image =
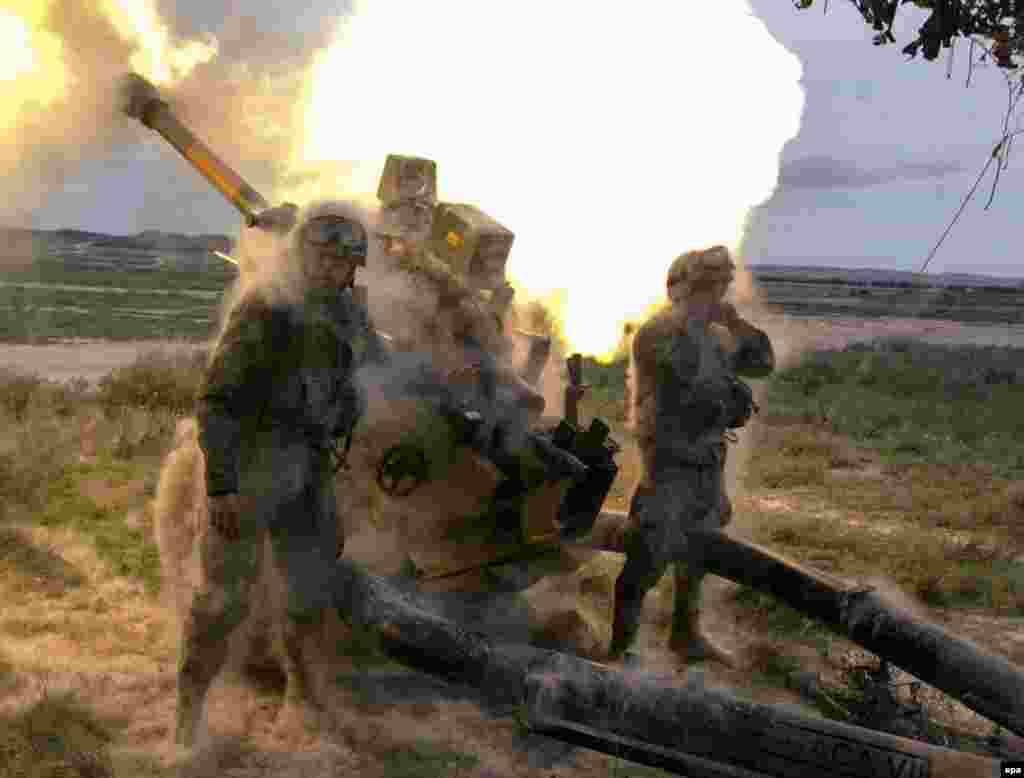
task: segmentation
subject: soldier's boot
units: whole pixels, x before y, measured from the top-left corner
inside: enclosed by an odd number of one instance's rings
[[[206,695],[212,680],[206,681],[199,677],[200,671],[186,663],[180,665],[177,683],[177,703],[174,736],[174,744],[186,748],[193,748],[202,719]]]
[[[274,726],[281,732],[314,734],[320,727],[320,719],[323,709],[314,684],[308,655],[323,624],[322,617],[316,621],[299,623],[289,619],[283,633],[284,663],[286,685],[283,703]]]
[[[525,486],[516,478],[506,478],[497,487],[491,499],[490,510],[495,520],[494,538],[497,542],[506,543],[512,543],[519,540],[521,532],[521,516]]]
[[[676,594],[669,643],[669,648],[686,662],[716,661],[728,667],[735,667],[739,664],[733,654],[715,643],[705,634],[701,626],[699,604],[703,573],[691,576],[684,572],[676,570]]]
[[[621,658],[634,643],[639,630],[639,624],[642,611],[644,592],[640,591],[617,580],[615,594],[615,601],[611,640],[608,655],[609,660],[615,661]]]
[[[229,642],[213,630],[215,617],[193,613],[186,624],[183,634],[177,681],[177,702],[174,743],[185,748],[193,748],[203,716],[207,695],[211,685],[226,661]]]

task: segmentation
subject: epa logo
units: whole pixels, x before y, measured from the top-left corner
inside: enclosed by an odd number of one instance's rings
[[[1001,765],[1001,776],[1005,777],[1010,776],[1019,776],[1020,778],[1024,778],[1024,761],[1015,761],[1011,762],[1003,762]]]

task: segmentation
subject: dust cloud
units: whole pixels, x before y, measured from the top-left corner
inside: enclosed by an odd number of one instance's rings
[[[0,177],[4,181],[0,221],[12,224],[26,223],[50,191],[58,188],[77,163],[130,138],[122,122],[117,120],[115,78],[128,68],[133,49],[92,1],[62,0],[48,4],[35,4],[39,19],[36,38],[44,36],[49,59],[42,62],[28,60],[28,66],[35,65],[35,79],[17,70],[12,74],[4,73],[6,62],[0,57],[0,80],[3,85],[5,105],[0,121]],[[8,20],[14,20],[20,8],[0,9]],[[0,35],[12,36],[11,22],[0,26]],[[42,41],[35,41],[36,57],[45,49]],[[0,38],[0,45],[10,45],[10,41]]]
[[[182,121],[264,195],[275,197],[296,173],[289,167],[294,140],[302,131],[301,103],[306,73],[317,50],[328,43],[334,26],[328,18],[312,32],[275,32],[261,19],[241,13],[229,17],[217,36],[188,29],[190,38],[170,26],[189,28],[182,13],[161,14],[151,0],[4,0],[0,5],[0,45],[19,54],[0,54],[0,86],[5,100],[0,112],[0,170],[4,182],[0,225],[31,224],[33,213],[87,162],[108,159],[118,165],[118,155],[142,142],[161,147],[159,153],[175,153],[121,112],[118,84],[127,71],[135,71],[152,81]],[[142,207],[151,217],[189,207],[179,186],[151,188]]]

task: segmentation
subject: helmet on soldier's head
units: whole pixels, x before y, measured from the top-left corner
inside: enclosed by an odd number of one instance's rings
[[[341,261],[349,261],[365,268],[369,247],[368,232],[357,210],[340,203],[335,207],[328,203],[309,210],[297,228],[294,239],[297,246],[302,252],[314,251],[321,256],[335,257]]]
[[[727,248],[719,244],[708,249],[688,251],[676,258],[670,266],[666,281],[670,299],[676,299],[689,293],[695,287],[719,283],[727,284],[733,280],[735,265]]]

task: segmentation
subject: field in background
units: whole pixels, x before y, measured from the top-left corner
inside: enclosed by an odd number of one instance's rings
[[[28,260],[21,269],[7,270],[0,279],[0,343],[44,343],[73,338],[116,340],[203,340],[211,334],[222,292],[235,276],[234,266],[220,260],[202,263],[166,260],[161,266],[155,253],[146,269],[124,270],[125,265],[113,261],[94,269],[85,269],[79,255],[69,259],[57,252]],[[755,269],[756,284],[767,303],[788,316],[869,319],[879,317],[941,320],[1006,327],[1007,337],[1024,343],[1024,290],[1018,285],[977,277],[921,277],[893,272],[824,270],[769,267]]]
[[[208,338],[213,328],[223,291],[235,276],[231,265],[218,270],[184,270],[164,269],[140,271],[67,269],[60,261],[43,259],[18,272],[6,272],[0,279],[0,341],[23,343],[42,343],[71,338],[122,340],[178,339],[201,340]]]
[[[11,759],[28,776],[169,775],[157,757],[173,710],[174,635],[159,600],[160,580],[149,507],[160,464],[178,417],[189,413],[199,365],[196,357],[147,358],[92,387],[5,375],[0,383],[0,602],[0,763]],[[1024,666],[1024,465],[1020,408],[1024,397],[1024,350],[1010,348],[944,347],[901,340],[813,354],[772,380],[753,435],[758,449],[736,499],[738,521],[755,539],[786,555],[841,575],[879,581],[909,596],[907,601],[930,617]],[[777,601],[753,591],[725,586],[713,609],[743,637],[748,669],[722,681],[755,698],[799,702],[795,684],[808,672],[817,672],[827,693],[817,701],[817,714],[864,723],[865,688],[857,667],[871,658]],[[381,731],[392,731],[387,715],[406,715],[425,723],[449,708],[420,702],[380,706],[350,686],[351,704],[373,725],[347,735],[353,751],[337,759],[359,774],[417,778],[446,775],[478,776],[481,754],[524,747],[513,721],[482,720],[479,714],[458,708],[451,723],[469,733],[458,745],[419,737],[381,749]],[[979,749],[999,731],[939,693],[925,689],[932,741]],[[624,364],[587,364],[583,415],[607,418],[621,441]],[[283,756],[239,746],[218,755],[217,770],[255,776],[295,766]],[[591,754],[578,755],[535,774],[649,776],[659,774]],[[638,471],[628,449],[607,507],[624,509]],[[256,691],[245,727],[258,727],[275,705],[273,694]]]
[[[760,291],[767,301],[790,314],[803,316],[904,317],[953,320],[965,322],[1023,324],[1024,320],[1024,289],[1019,281],[961,274],[929,275],[895,271],[773,266],[757,266],[753,271]]]

